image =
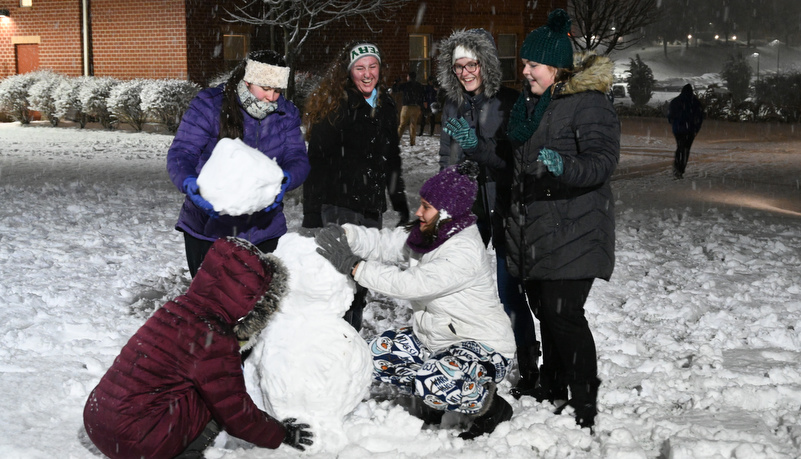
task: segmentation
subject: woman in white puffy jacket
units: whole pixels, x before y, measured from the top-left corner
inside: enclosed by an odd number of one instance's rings
[[[375,379],[396,385],[423,402],[424,413],[420,413],[429,423],[438,422],[444,412],[450,410],[469,415],[473,421],[471,427],[458,436],[468,439],[492,432],[498,424],[511,418],[513,408],[496,392],[495,387],[506,375],[515,351],[515,343],[510,321],[499,300],[491,263],[470,210],[476,196],[475,163],[465,163],[444,169],[425,183],[420,190],[421,204],[416,213],[418,220],[405,228],[379,230],[353,225],[330,225],[317,236],[318,250],[341,272],[352,276],[357,283],[375,292],[410,302],[414,310],[412,327],[384,332],[370,343],[374,361]]]

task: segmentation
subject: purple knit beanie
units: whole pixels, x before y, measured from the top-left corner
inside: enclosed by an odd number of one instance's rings
[[[440,219],[444,220],[448,218],[458,219],[469,214],[477,195],[477,183],[475,177],[475,168],[473,163],[466,162],[448,167],[427,180],[420,189],[420,196],[427,201],[440,212]]]

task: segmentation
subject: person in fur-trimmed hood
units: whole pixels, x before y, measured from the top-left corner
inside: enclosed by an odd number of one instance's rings
[[[584,313],[584,305],[595,278],[609,280],[614,266],[615,227],[613,197],[609,181],[619,161],[620,124],[608,94],[613,82],[613,63],[607,58],[594,55],[574,55],[569,33],[571,21],[564,9],[550,12],[546,25],[531,32],[524,41],[520,54],[524,64],[523,75],[529,84],[513,108],[508,134],[515,144],[512,206],[507,222],[507,249],[509,268],[513,275],[522,278],[530,306],[540,322],[543,351],[543,364],[540,370],[540,388],[532,394],[539,400],[564,400],[570,390],[568,405],[573,407],[577,423],[583,427],[593,427],[597,411],[598,378],[595,343]]]
[[[221,430],[259,446],[273,449],[284,443],[302,450],[312,443],[308,426],[289,419],[280,422],[257,408],[247,392],[241,366],[240,343],[245,349],[266,325],[287,291],[287,270],[276,256],[260,252],[256,246],[243,239],[228,237],[214,242],[186,293],[160,307],[130,339],[112,365],[89,396],[84,409],[84,424],[88,436],[101,452],[112,459],[143,458],[199,458]]]
[[[536,329],[519,280],[509,275],[506,265],[504,219],[510,204],[512,176],[512,146],[506,134],[510,112],[519,95],[518,91],[503,86],[500,62],[492,35],[484,29],[457,30],[439,44],[438,77],[446,97],[442,118],[443,131],[440,138],[440,166],[444,167],[469,159],[478,163],[480,167],[478,195],[472,211],[478,216],[477,224],[485,244],[491,240],[495,249],[497,281],[500,299],[512,322],[517,348],[518,367],[520,376],[511,394],[519,397],[518,391],[533,387],[538,379],[539,342],[536,337]]]

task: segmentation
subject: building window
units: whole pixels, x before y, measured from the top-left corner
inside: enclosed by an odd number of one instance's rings
[[[517,53],[516,34],[498,34],[498,53],[501,65],[502,75],[502,80],[505,82],[513,82],[518,80],[519,76],[517,73]]]
[[[20,2],[19,6],[22,7],[32,7],[32,4],[33,0],[20,0]]]
[[[223,41],[223,52],[224,60],[238,62],[245,58],[248,52],[249,44],[248,36],[239,34],[225,34]]]
[[[416,72],[418,82],[425,83],[431,73],[431,52],[430,48],[431,36],[427,34],[410,34],[409,39],[409,57],[410,61],[409,70]]]

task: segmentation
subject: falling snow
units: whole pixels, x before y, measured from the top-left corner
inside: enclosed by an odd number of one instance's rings
[[[394,402],[392,390],[377,384],[366,389],[372,394],[341,420],[345,440],[335,448],[342,458],[516,458],[521,457],[574,458],[794,458],[801,452],[801,163],[801,137],[796,126],[736,125],[707,121],[695,142],[684,180],[671,180],[670,167],[674,142],[666,120],[623,119],[622,158],[613,182],[617,220],[616,268],[610,282],[596,281],[585,310],[596,340],[601,384],[596,434],[578,428],[569,415],[553,415],[553,405],[509,397],[510,381],[501,384],[498,392],[514,406],[514,417],[491,434],[468,442],[455,437],[465,419],[447,416],[442,427],[429,429]],[[99,458],[82,431],[82,409],[87,397],[123,346],[154,308],[183,292],[189,282],[181,234],[172,229],[184,197],[167,178],[166,157],[171,135],[54,127],[40,122],[26,128],[16,123],[0,123],[0,299],[0,391],[7,395],[0,400],[0,458]],[[412,209],[420,184],[437,170],[437,136],[418,136],[415,148],[402,139],[405,178]],[[406,303],[371,294],[361,335],[368,340],[380,331],[408,324],[410,313]],[[268,453],[223,435],[207,453],[208,459],[335,457],[330,451],[304,454],[284,446]],[[285,197],[289,232],[298,232],[303,215],[298,192]],[[395,225],[397,214],[386,212],[385,225]],[[296,371],[303,375],[303,360]]]

